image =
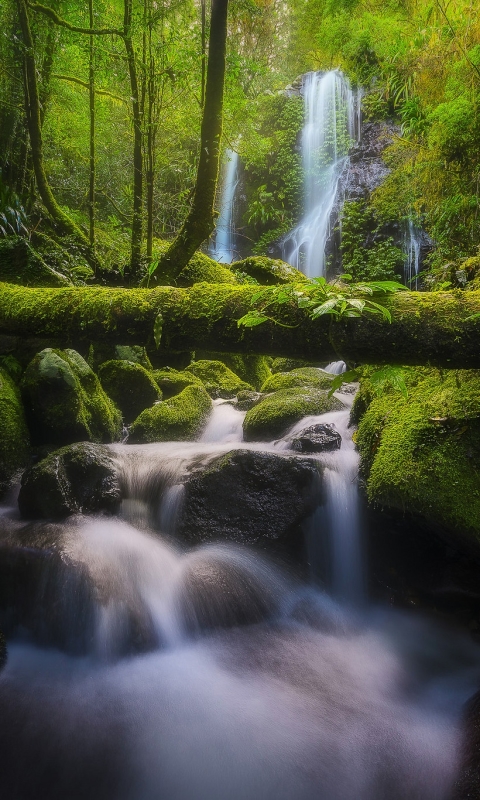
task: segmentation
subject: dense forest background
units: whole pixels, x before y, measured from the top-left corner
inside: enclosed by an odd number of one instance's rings
[[[227,61],[222,147],[235,147],[240,153],[246,174],[241,226],[253,252],[259,254],[297,221],[302,193],[302,173],[298,142],[304,112],[300,96],[284,89],[305,71],[340,68],[363,93],[363,120],[392,119],[399,127],[384,156],[391,172],[367,203],[346,209],[352,231],[410,219],[427,232],[434,244],[426,265],[440,287],[447,286],[458,272],[475,266],[480,238],[479,201],[480,161],[480,22],[475,1],[409,0],[398,2],[351,0],[231,0],[229,11]],[[90,4],[55,0],[48,6],[16,0],[5,0],[0,9],[0,207],[0,236],[16,233],[31,238],[38,248],[52,248],[59,231],[39,199],[34,175],[27,115],[31,113],[27,61],[34,55],[39,99],[45,173],[56,203],[94,247],[102,273],[122,276],[131,257],[132,224],[141,223],[141,255],[143,273],[162,250],[162,241],[174,238],[187,214],[194,189],[199,152],[210,10],[205,4],[182,0],[90,0]],[[81,282],[91,275],[73,235],[66,253],[57,255]],[[25,43],[21,14],[28,16],[34,50]]]

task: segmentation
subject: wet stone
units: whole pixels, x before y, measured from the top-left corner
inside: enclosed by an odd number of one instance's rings
[[[342,440],[340,435],[333,424],[327,423],[322,423],[311,426],[301,431],[292,441],[292,448],[298,452],[310,453],[313,452],[325,452],[340,449]]]

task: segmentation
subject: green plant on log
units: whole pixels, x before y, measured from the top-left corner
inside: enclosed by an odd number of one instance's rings
[[[338,321],[348,318],[357,318],[363,315],[369,315],[391,323],[391,315],[389,310],[373,298],[406,289],[403,285],[394,281],[377,281],[360,283],[349,286],[351,275],[343,275],[337,280],[329,284],[324,277],[315,278],[300,289],[293,285],[263,289],[253,295],[250,304],[254,307],[237,321],[238,326],[255,327],[267,321],[286,327],[291,327],[272,315],[271,308],[292,303],[302,309],[306,309],[312,320],[328,314]]]

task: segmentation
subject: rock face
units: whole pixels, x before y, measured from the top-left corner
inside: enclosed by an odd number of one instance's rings
[[[42,258],[32,247],[26,239],[19,237],[9,237],[0,240],[0,281],[27,286],[44,287],[62,287],[71,286],[72,282],[67,277],[46,264]]]
[[[207,391],[212,398],[230,399],[236,396],[239,391],[246,390],[253,390],[253,387],[241,379],[221,361],[199,360],[189,365],[185,370],[201,380]]]
[[[271,441],[284,435],[289,428],[305,416],[322,414],[344,408],[343,403],[333,396],[329,397],[326,391],[310,387],[303,388],[291,388],[279,390],[268,396],[247,412],[244,422],[244,436],[246,441]]]
[[[18,501],[20,512],[23,518],[29,519],[44,518],[59,519],[77,513],[92,513],[103,511],[113,513],[118,509],[121,499],[120,486],[112,459],[106,447],[89,443],[78,443],[63,448],[49,455],[24,473]]]
[[[394,140],[394,135],[400,133],[399,127],[389,122],[365,122],[362,127],[362,136],[360,141],[354,145],[350,151],[348,168],[340,180],[345,199],[352,200],[369,199],[370,195],[384,180],[390,171],[382,157],[383,152]]]
[[[211,407],[211,400],[205,388],[200,385],[192,385],[187,387],[177,395],[142,412],[133,423],[128,438],[129,444],[165,441],[192,440],[197,436],[208,417]]]
[[[316,452],[325,452],[340,449],[342,440],[340,435],[333,424],[324,423],[311,426],[301,431],[292,441],[292,449],[301,452],[309,453]]]
[[[18,388],[5,370],[0,369],[0,427],[1,431],[0,442],[0,493],[4,491],[14,473],[27,463],[29,451],[29,435]]]
[[[150,407],[157,401],[162,399],[162,393],[151,374],[140,364],[122,360],[112,360],[104,363],[99,369],[98,375],[103,388],[107,394],[121,411],[125,423],[129,424],[135,420],[143,410]]]
[[[319,475],[317,464],[313,461],[245,450],[235,450],[214,459],[210,464],[191,476],[185,484],[184,502],[179,529],[179,535],[191,544],[221,540],[255,544],[276,541],[285,543],[298,532],[299,525],[318,503]]]
[[[21,389],[28,423],[34,444],[68,444],[78,441],[89,441],[112,442],[121,435],[121,414],[103,390],[97,377],[82,357],[74,350],[59,351],[47,348],[35,356],[28,366],[22,380]]]

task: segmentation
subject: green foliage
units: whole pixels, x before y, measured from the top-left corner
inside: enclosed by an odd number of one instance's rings
[[[23,236],[30,237],[28,216],[19,198],[12,188],[5,183],[2,179],[0,170],[0,237],[15,236]]]
[[[382,226],[376,216],[373,208],[363,201],[348,201],[343,205],[341,220],[341,244],[340,248],[343,268],[355,281],[386,280],[399,280],[405,257],[401,250],[395,246],[392,238],[382,233]]]

